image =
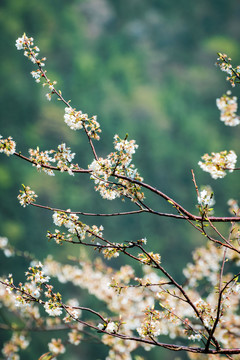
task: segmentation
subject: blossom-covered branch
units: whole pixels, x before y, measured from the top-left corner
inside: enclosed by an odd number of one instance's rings
[[[87,174],[102,198],[107,200],[124,199],[130,201],[136,210],[118,211],[110,213],[104,213],[65,210],[36,203],[37,195],[30,187],[24,185],[18,196],[19,203],[24,207],[29,205],[51,211],[55,230],[47,232],[47,238],[59,245],[89,247],[99,255],[91,260],[86,257],[66,259],[61,263],[49,256],[41,262],[15,249],[5,237],[0,238],[0,248],[7,258],[22,254],[30,264],[25,274],[27,280],[16,285],[12,273],[0,279],[0,298],[3,308],[27,326],[14,327],[11,322],[0,324],[1,329],[14,330],[12,338],[4,344],[2,352],[6,359],[18,359],[18,352],[30,346],[31,330],[66,330],[67,338],[52,338],[43,356],[55,357],[64,353],[69,343],[79,347],[88,329],[90,335],[110,348],[108,359],[132,360],[132,352],[139,347],[149,350],[153,346],[161,347],[174,351],[186,351],[191,359],[199,359],[196,354],[202,354],[209,359],[225,354],[230,359],[232,355],[240,354],[239,341],[239,300],[240,232],[239,227],[240,211],[236,200],[229,199],[231,216],[216,217],[211,214],[216,200],[211,187],[198,188],[193,170],[193,180],[196,191],[196,215],[187,210],[173,198],[145,182],[133,162],[133,157],[138,147],[135,140],[114,135],[113,151],[104,157],[98,155],[92,141],[100,139],[101,128],[96,116],[91,117],[70,105],[56,87],[56,82],[49,79],[44,69],[46,58],[39,58],[40,49],[34,45],[33,38],[25,34],[16,41],[17,50],[22,50],[37,68],[31,74],[35,81],[48,88],[46,98],[50,101],[54,95],[64,104],[64,122],[73,131],[81,130],[86,134],[93,161],[84,167],[72,163],[76,155],[66,143],[60,143],[55,150],[30,149],[28,157],[16,151],[16,144],[10,135],[6,140],[0,135],[0,151],[8,156],[13,155],[32,164],[36,169],[52,176],[55,171],[66,172],[70,175]],[[134,215],[143,213],[187,221],[204,237],[204,246],[195,250],[193,254],[193,261],[187,264],[183,270],[183,280],[177,280],[171,275],[160,253],[151,250],[151,242],[144,238],[124,239],[120,243],[105,237],[103,225],[89,225],[82,221],[81,216],[108,217]],[[233,149],[203,155],[200,167],[211,175],[213,179],[221,178],[236,170],[237,156]],[[237,98],[228,92],[217,100],[221,121],[227,126],[237,126],[240,122],[237,112]],[[77,292],[84,289],[101,302],[100,311],[87,306],[81,296],[71,297],[64,289],[65,283],[71,283]],[[228,75],[227,80],[234,86],[240,79],[240,67],[233,68],[227,55],[219,54],[218,64]],[[175,214],[158,211],[150,206],[146,197],[148,192],[167,202],[175,210]],[[127,264],[118,268],[106,265],[105,260],[113,260],[120,255],[134,263],[141,271]],[[215,222],[231,222],[231,228],[227,237],[216,227]],[[166,342],[159,341],[159,336],[169,336]],[[196,340],[200,345],[192,345]]]

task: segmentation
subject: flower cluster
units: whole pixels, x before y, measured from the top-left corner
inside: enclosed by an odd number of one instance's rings
[[[38,263],[28,269],[31,271],[26,273],[28,282],[24,284],[21,283],[17,286],[14,285],[12,275],[10,274],[7,280],[0,279],[0,296],[1,306],[3,306],[14,313],[22,322],[26,321],[26,330],[23,332],[18,330],[17,325],[13,327],[17,330],[13,334],[12,338],[7,342],[3,346],[2,352],[8,359],[19,360],[18,351],[24,349],[28,346],[31,339],[26,339],[26,334],[30,332],[31,326],[35,327],[38,326],[45,330],[53,330],[59,326],[59,324],[69,322],[69,320],[61,319],[62,309],[58,301],[61,298],[59,294],[54,294],[52,291],[52,287],[47,284],[46,277],[42,271],[42,264]],[[76,324],[69,333],[69,342],[75,345],[79,344],[81,337],[79,333],[82,329],[81,324]],[[77,318],[81,312],[79,309],[72,308],[72,306],[78,306],[78,302],[74,299],[69,299],[67,307],[67,312],[72,321]],[[64,352],[65,348],[61,344],[61,340],[52,339],[49,345],[49,349],[54,356]],[[40,315],[38,307],[33,306],[32,302],[36,302],[43,305],[48,317]],[[45,292],[45,296],[48,297],[48,301],[43,302],[40,298],[40,293],[42,293],[42,286],[50,290]],[[37,277],[37,273],[40,277],[40,283]],[[22,326],[21,324],[20,329],[21,331]]]
[[[45,275],[44,271],[42,269],[43,266],[41,262],[40,262],[34,266],[29,267],[28,270],[30,270],[25,273],[26,277],[27,275],[27,280],[29,280],[36,283],[37,284],[44,284],[48,282],[49,282],[50,277]]]
[[[114,137],[114,148],[120,153],[121,157],[120,159],[121,163],[123,163],[125,167],[128,167],[132,160],[132,156],[135,152],[135,151],[138,147],[138,146],[135,142],[135,140],[132,140],[128,141],[127,138],[123,139],[122,139],[116,134]]]
[[[70,108],[72,107],[66,107],[65,110],[64,120],[67,125],[73,130],[78,130],[83,128],[83,123],[86,121],[88,121],[88,115],[86,114],[84,114],[80,111],[75,111],[77,110]]]
[[[75,321],[81,316],[82,312],[79,308],[79,303],[77,299],[70,299],[67,303],[67,305],[65,309],[67,311],[67,315],[64,319],[64,321],[65,323],[73,321]]]
[[[18,317],[25,319],[30,323],[34,323],[37,325],[42,325],[42,320],[40,316],[39,308],[36,306],[30,306],[30,302],[35,300],[39,297],[40,293],[39,288],[37,287],[35,282],[31,283],[19,284],[19,288],[13,285],[13,281],[12,274],[9,274],[8,279],[0,279],[1,283],[0,290],[0,300],[2,305],[18,314]],[[4,286],[1,284],[6,284]],[[16,294],[14,291],[15,288]]]
[[[23,186],[23,190],[20,190],[20,193],[17,198],[22,206],[25,207],[30,204],[31,204],[36,201],[37,196],[38,197],[33,190],[31,190],[29,186],[21,185]]]
[[[69,233],[74,234],[79,236],[81,240],[85,239],[86,233],[87,229],[88,231],[88,226],[79,221],[79,217],[77,215],[69,213],[70,214],[63,212],[54,212],[53,215],[53,221],[56,226],[64,226],[68,229]]]
[[[202,335],[201,334],[196,332],[197,333],[192,334],[189,336],[188,337],[189,341],[190,340],[196,341],[194,340],[200,341],[202,339]]]
[[[72,238],[71,234],[66,234],[63,232],[61,232],[57,229],[56,228],[54,233],[51,233],[49,230],[46,236],[49,240],[54,239],[56,243],[61,245],[64,242],[72,242]]]
[[[237,201],[233,199],[229,199],[227,203],[229,206],[229,210],[231,214],[238,215],[240,211],[240,209]]]
[[[93,115],[90,119],[87,114],[82,113],[82,111],[75,111],[77,110],[70,107],[66,107],[65,110],[64,120],[67,125],[73,130],[78,130],[83,128],[83,126],[86,130],[89,137],[98,140],[100,139],[99,135],[98,135],[101,131],[99,123],[97,121],[97,117]]]
[[[87,290],[98,299],[104,302],[111,313],[119,314],[121,321],[114,320],[106,321],[97,325],[98,329],[109,333],[102,336],[102,341],[110,347],[110,355],[114,358],[119,352],[128,354],[141,344],[134,341],[129,343],[109,336],[117,332],[126,336],[133,336],[137,330],[141,338],[151,339],[160,335],[168,335],[172,338],[178,337],[187,338],[191,340],[199,340],[207,335],[206,328],[210,330],[216,318],[218,294],[215,290],[218,283],[223,249],[209,243],[209,247],[196,250],[194,254],[194,262],[184,273],[186,277],[183,288],[189,294],[195,307],[201,316],[202,323],[196,321],[197,314],[187,301],[181,301],[182,295],[179,290],[175,288],[173,284],[161,285],[166,279],[160,276],[149,267],[143,267],[144,278],[135,278],[134,270],[129,266],[124,266],[117,270],[108,267],[99,259],[93,261],[81,260],[80,265],[63,265],[48,257],[44,262],[44,266],[40,263],[36,264],[27,276],[31,282],[28,286],[24,285],[20,288],[25,290],[25,297],[28,289],[29,301],[34,301],[32,285],[49,287],[46,281],[46,274],[52,277],[56,277],[61,283],[70,282],[75,286]],[[77,345],[81,340],[82,336],[79,332],[76,319],[79,315],[78,303],[73,299],[68,301],[66,305],[62,306],[58,295],[48,291],[46,296],[50,297],[46,302],[38,301],[44,308],[48,316],[67,325],[68,321],[72,320],[68,335],[70,343]],[[215,335],[224,346],[228,347],[234,344],[234,335],[228,331],[231,322],[231,329],[237,329],[239,322],[239,318],[237,314],[239,303],[239,286],[236,281],[227,289],[225,298],[226,302],[230,294],[232,298],[231,306],[221,307],[221,317]],[[14,292],[7,292],[4,287],[0,287],[0,298],[8,308],[12,306],[16,309],[13,304],[16,300]],[[212,285],[212,290],[207,297],[203,298],[198,291],[198,285],[203,279]],[[56,355],[61,353],[61,340],[52,339],[49,346],[49,350]],[[22,311],[21,316],[25,318],[28,313],[33,315],[32,306],[22,306],[17,308]],[[41,273],[44,268],[42,275],[43,283],[36,278],[35,273]],[[60,318],[64,308],[69,315],[63,319]],[[229,280],[229,274],[225,274],[222,280],[224,284]],[[158,301],[162,310],[155,310],[154,305]],[[36,313],[36,321],[42,321],[40,315]],[[132,281],[137,281],[137,286],[132,285]],[[121,286],[122,290],[118,291],[117,286]],[[48,319],[48,324],[55,324]],[[229,262],[235,259],[229,257]],[[116,357],[122,360],[125,357]],[[12,284],[12,278],[8,283]],[[116,284],[111,286],[106,284]]]
[[[237,156],[233,150],[228,151],[230,152],[225,151],[219,152],[221,153],[216,153],[212,152],[211,155],[207,154],[206,155],[202,156],[202,160],[205,162],[199,161],[198,165],[205,171],[210,173],[213,179],[222,178],[226,175],[226,170],[230,170],[228,171],[231,172],[235,169],[235,165],[237,161]]]
[[[232,59],[225,54],[219,53],[218,54],[217,65],[219,66],[222,71],[227,73],[229,76],[228,75],[226,79],[231,83],[232,87],[235,87],[235,84],[239,82],[240,74],[240,66],[238,66],[235,68],[234,69],[231,63],[231,61]]]
[[[51,176],[55,176],[54,171],[48,168],[52,165],[50,164],[53,160],[53,158],[51,158],[49,154],[50,154],[54,151],[53,150],[47,151],[49,150],[44,151],[40,151],[38,146],[36,149],[29,149],[30,159],[32,162],[33,166],[34,166],[40,171],[42,170],[47,174]]]
[[[50,352],[55,356],[61,354],[62,354],[66,351],[65,347],[62,343],[61,339],[56,339],[54,337],[48,345]]]
[[[220,264],[223,254],[223,249],[217,247],[213,244],[208,244],[208,246],[206,247],[197,248],[193,253],[193,263],[188,263],[183,272],[185,277],[186,277],[189,288],[197,288],[197,287],[202,279],[204,279],[211,283],[213,287],[217,286],[218,278],[218,271],[220,271]]]
[[[198,204],[203,207],[210,207],[214,205],[215,203],[215,201],[213,197],[213,193],[210,188],[205,188],[207,189],[203,189],[199,194],[198,199]]]
[[[58,145],[58,151],[52,150],[40,151],[38,146],[36,149],[29,149],[30,159],[35,167],[40,171],[43,170],[47,174],[51,176],[55,175],[51,167],[53,163],[57,162],[57,168],[62,172],[67,171],[70,175],[74,175],[73,171],[74,165],[70,162],[75,158],[75,153],[71,153],[71,150],[68,146],[67,148],[65,143]]]
[[[124,339],[117,338],[107,334],[104,334],[102,338],[102,342],[110,349],[107,358],[106,356],[106,360],[132,360],[133,358],[131,353],[139,346],[136,341],[124,341]],[[143,358],[138,356],[137,355],[136,360],[143,360]]]
[[[26,349],[29,345],[30,343],[28,339],[26,337],[24,332],[19,332],[21,333],[15,332],[13,332],[13,334],[10,340],[9,341],[4,343],[3,346],[2,352],[5,358],[7,359],[16,360],[20,360],[20,356],[18,354],[19,351],[22,350]]]
[[[204,300],[200,297],[194,304],[197,309],[199,313],[203,318],[203,322],[205,327],[209,329],[211,329],[212,326],[216,317],[216,308],[212,308],[211,304]]]
[[[58,306],[59,305],[50,301],[44,304],[44,308],[47,313],[48,313],[50,317],[51,316],[55,317],[56,316],[60,316],[62,313],[62,308]]]
[[[118,324],[114,322],[109,322],[106,327],[105,330],[106,331],[110,333],[114,333],[117,332],[118,328]]]
[[[217,63],[222,71],[225,72],[231,76],[232,76],[233,72],[232,73],[232,68],[231,61],[232,59],[225,54],[219,53],[219,58],[218,56],[217,61],[219,61],[219,63]]]
[[[69,169],[68,164],[71,163],[75,156],[75,153],[71,153],[71,150],[68,146],[67,148],[65,143],[61,143],[63,144],[58,145],[58,151],[54,153],[54,159],[57,163],[57,167],[62,171],[60,172],[67,171],[69,172],[69,174],[73,175],[72,170],[71,172],[72,166],[72,164]]]
[[[118,197],[125,196],[130,198],[134,201],[141,200],[145,197],[142,191],[141,193],[141,186],[131,181],[132,180],[142,181],[144,179],[139,175],[137,170],[133,164],[131,164],[132,156],[135,152],[138,146],[133,139],[129,141],[127,139],[123,140],[116,134],[114,137],[114,146],[117,151],[109,154],[106,159],[100,158],[98,160],[94,160],[89,166],[89,170],[91,170],[91,179],[93,179],[96,185],[95,189],[100,192],[101,196],[106,199],[112,200]],[[111,177],[115,177],[116,182],[108,180]],[[120,176],[130,178],[128,179],[122,178]]]
[[[164,317],[164,313],[162,313],[159,311],[152,309],[147,308],[145,313],[145,317],[144,321],[141,326],[142,327],[137,328],[137,331],[142,338],[154,337],[158,336],[162,333],[164,333],[163,328],[162,330],[161,318]]]
[[[8,242],[8,238],[4,237],[0,237],[0,249],[3,250],[4,254],[6,257],[10,257],[14,255],[14,251],[12,247],[10,246]]]
[[[61,96],[61,91],[57,92],[54,86],[55,86],[57,82],[55,81],[51,82],[49,78],[47,77],[46,73],[47,72],[42,69],[45,65],[46,57],[41,58],[43,59],[38,59],[39,54],[40,50],[37,46],[34,46],[33,38],[31,36],[30,38],[25,35],[27,34],[23,34],[23,36],[18,38],[16,41],[16,46],[18,50],[24,50],[24,56],[28,57],[32,62],[38,66],[37,70],[31,72],[32,77],[34,78],[37,83],[40,83],[42,78],[44,80],[43,85],[44,86],[48,85],[49,91],[47,94],[46,92],[46,98],[50,101],[53,94],[58,94],[58,96]]]
[[[61,211],[53,213],[53,221],[56,226],[64,226],[69,230],[67,231],[71,234],[78,235],[76,236],[80,239],[78,240],[84,240],[87,234],[88,237],[102,237],[103,226],[97,227],[98,226],[94,225],[91,227],[81,222],[76,214],[71,213],[70,209],[66,212],[61,212]],[[61,235],[57,229],[54,234],[48,233],[47,237],[51,239],[52,238],[56,239],[56,242],[71,241],[72,239],[69,235],[65,236],[64,232]]]
[[[68,333],[69,341],[72,344],[76,346],[80,344],[82,337],[82,336],[77,330],[73,329],[72,331]]]
[[[109,259],[118,257],[119,255],[119,250],[117,248],[111,247],[110,245],[108,246],[103,250],[102,251],[103,254],[105,258]]]
[[[34,46],[33,37],[28,38],[25,33],[24,35],[16,40],[16,46],[18,50],[24,50],[24,55],[28,57],[32,62],[38,66],[38,69],[31,72],[32,76],[38,84],[43,80],[43,87],[48,86],[49,92],[46,93],[46,97],[50,102],[52,95],[56,94],[59,100],[63,101],[66,106],[69,102],[63,99],[62,94],[60,90],[56,91],[55,85],[58,83],[55,81],[51,81],[47,76],[46,72],[42,69],[45,65],[45,57],[40,60],[38,58],[40,50],[37,46]],[[64,121],[72,130],[76,130],[84,128],[89,138],[95,139],[96,140],[100,140],[99,134],[101,130],[96,116],[88,117],[88,114],[82,113],[82,111],[77,111],[69,105],[65,109]],[[45,170],[48,174],[52,175],[52,173]]]
[[[99,132],[100,134],[101,132],[100,125],[98,121],[97,120],[97,116],[95,115],[90,118],[89,118],[87,122],[85,122],[85,128],[88,136],[93,139],[96,140],[100,140]]]
[[[138,257],[142,263],[147,264],[145,265],[150,265],[155,266],[155,263],[160,264],[161,262],[161,258],[160,254],[151,252],[147,254],[143,253],[139,254]]]
[[[34,46],[33,38],[31,37],[27,37],[25,33],[24,33],[22,37],[20,37],[16,40],[16,44],[17,50],[24,50],[24,56],[28,57],[35,65],[37,63],[40,67],[45,66],[45,58],[38,60],[38,57],[40,50],[37,46]],[[38,77],[34,74],[33,78],[37,78]]]
[[[33,45],[33,39],[32,37],[28,38],[25,33],[24,33],[22,37],[20,37],[16,40],[16,44],[15,45],[17,48],[17,50],[21,50],[24,49],[25,51],[25,48],[31,45]]]
[[[6,139],[2,139],[2,137],[0,134],[0,153],[5,153],[7,156],[12,155],[14,154],[16,149],[16,145],[15,141],[13,141],[11,136],[10,136]]]
[[[228,94],[224,94],[221,98],[216,100],[216,102],[217,106],[221,113],[220,116],[220,120],[224,122],[225,125],[230,126],[235,126],[239,124],[240,122],[240,118],[236,114],[238,105],[237,104],[237,97],[235,96],[230,97],[231,93],[230,91],[226,93]]]
[[[36,71],[32,71],[31,74],[33,78],[34,78],[37,83],[40,83],[41,76],[41,72],[38,68]]]

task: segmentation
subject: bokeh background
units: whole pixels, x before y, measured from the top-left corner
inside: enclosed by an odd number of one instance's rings
[[[196,196],[191,176],[191,168],[195,173],[198,185],[212,185],[216,198],[215,215],[228,215],[227,199],[239,197],[239,182],[236,172],[215,182],[196,165],[204,153],[232,149],[239,153],[239,128],[226,128],[220,121],[215,99],[231,88],[222,72],[214,66],[218,52],[226,52],[237,65],[240,61],[240,3],[235,0],[190,1],[186,0],[120,0],[0,0],[0,83],[1,134],[4,138],[11,135],[17,143],[17,150],[27,155],[28,149],[39,146],[41,150],[56,148],[59,143],[66,142],[76,154],[76,161],[84,168],[92,159],[84,133],[71,131],[63,121],[64,105],[54,99],[49,103],[45,96],[46,90],[34,82],[30,74],[34,67],[15,47],[15,40],[25,32],[29,36],[33,36],[41,51],[41,56],[46,56],[48,75],[52,80],[56,80],[66,99],[71,99],[73,106],[91,115],[97,114],[103,132],[100,142],[95,146],[103,157],[113,150],[113,137],[116,133],[124,139],[126,133],[140,145],[133,159],[145,181],[171,196],[190,211],[196,211]],[[65,263],[68,257],[81,251],[66,244],[61,247],[46,240],[47,230],[53,229],[50,213],[33,207],[21,208],[16,198],[22,183],[31,187],[39,196],[39,203],[60,208],[83,211],[108,212],[132,208],[131,204],[124,204],[120,201],[103,201],[90,184],[88,176],[71,177],[66,174],[59,174],[50,178],[19,159],[0,155],[0,235],[8,237],[10,242],[16,247],[34,254],[41,260],[50,253],[57,259]],[[105,219],[83,219],[90,224],[104,225],[106,237],[115,241],[135,240],[147,236],[149,249],[161,253],[163,263],[171,274],[181,281],[183,265],[191,259],[191,251],[205,242],[187,223],[147,215]],[[70,347],[67,355],[63,355],[61,359],[104,359],[107,353],[106,347],[84,342],[77,348]],[[24,273],[29,263],[17,258],[6,258],[0,253],[1,274],[13,273],[17,281],[24,280]],[[24,359],[37,359],[47,347],[48,334],[35,334],[33,345],[25,352]],[[145,355],[147,359],[186,359],[186,355],[156,349]],[[102,307],[86,293],[69,287],[66,291],[77,296],[84,305]],[[160,199],[147,194],[148,203],[158,211],[172,211],[171,207]],[[0,341],[4,342],[11,335],[0,330]],[[120,257],[112,266],[119,267],[125,260]],[[86,251],[86,257],[95,258],[95,253]],[[233,92],[237,97],[240,91],[236,88]],[[4,310],[0,309],[1,323]]]

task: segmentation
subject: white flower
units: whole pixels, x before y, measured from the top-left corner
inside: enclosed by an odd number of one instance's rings
[[[236,115],[238,105],[237,104],[237,97],[235,96],[231,97],[231,92],[227,92],[227,94],[223,95],[221,98],[216,100],[216,102],[217,106],[221,113],[220,118],[220,120],[224,122],[225,124],[226,125],[231,126],[235,126],[239,124],[240,122],[239,116]]]
[[[135,149],[137,149],[139,145],[135,144],[135,140],[129,140],[131,141],[125,140],[120,139],[118,135],[115,135],[114,138],[115,142],[115,146],[114,146],[116,150],[120,151],[124,151],[130,156],[135,153]]]
[[[75,130],[82,129],[83,125],[83,121],[88,120],[88,115],[86,114],[84,114],[80,111],[76,111],[70,107],[66,107],[65,110],[64,120],[67,125],[73,130]]]
[[[116,332],[118,328],[117,324],[113,322],[109,322],[105,330],[110,333],[114,333]]]
[[[0,237],[0,249],[5,248],[6,247],[8,243],[8,239],[5,237]]]
[[[19,308],[25,309],[31,306],[30,305],[30,304],[25,302],[22,298],[16,298],[15,302],[15,306]]]
[[[37,81],[35,82],[40,82],[41,72],[39,71],[32,71],[31,73],[32,77]]]
[[[48,345],[49,349],[54,355],[63,354],[65,351],[66,350],[64,346],[61,341],[61,339],[52,339],[50,343]]]
[[[215,203],[214,198],[213,200],[213,196],[212,192],[209,196],[209,193],[205,189],[201,191],[199,195],[198,200],[199,205],[204,206],[208,206],[210,207],[214,205]]]
[[[8,257],[10,257],[14,255],[14,253],[11,249],[7,248],[6,247],[3,251],[5,256]]]
[[[46,94],[47,100],[51,101],[51,93],[48,93]]]
[[[6,154],[7,156],[12,155],[14,154],[16,149],[16,145],[15,141],[13,141],[11,136],[10,136],[6,139],[2,139],[2,137],[0,134],[0,153],[2,152]]]
[[[233,199],[229,199],[227,203],[228,204],[230,208],[229,209],[230,213],[234,214],[234,215],[238,214],[240,209],[237,201]]]
[[[72,344],[77,346],[81,342],[82,336],[77,330],[73,329],[72,331],[68,333],[69,341]]]
[[[22,37],[20,37],[16,40],[16,44],[15,45],[17,48],[17,50],[22,50],[22,49],[26,50],[27,48],[27,46],[33,45],[33,39],[32,37],[28,38],[25,33],[24,33]],[[29,56],[28,51],[25,51],[24,54],[25,56]],[[37,47],[37,51],[39,50]]]
[[[200,341],[202,337],[200,333],[195,333],[197,334],[193,334],[188,337],[189,341],[190,340],[196,341],[194,340]]]
[[[41,267],[42,269],[43,265],[40,260],[38,263],[38,264],[35,265],[35,267],[40,268]]]
[[[53,221],[56,226],[62,226],[64,224],[65,220],[65,218],[60,214],[56,212],[54,212],[52,216],[53,217]]]
[[[104,329],[104,325],[101,323],[100,322],[97,326],[99,330],[103,330]]]
[[[36,201],[37,196],[38,197],[33,190],[31,190],[29,186],[25,186],[23,185],[24,190],[20,190],[20,193],[17,198],[22,206],[25,207],[30,204]]]
[[[72,319],[76,320],[77,319],[78,319],[81,314],[81,310],[80,309],[76,309],[68,308],[68,312]]]
[[[58,150],[57,157],[55,154],[54,158],[58,161],[60,156],[63,160],[70,162],[74,159],[75,155],[75,153],[71,153],[71,150],[68,146],[67,148],[65,143],[61,143],[63,144],[58,145]]]
[[[47,301],[44,305],[45,311],[51,316],[60,316],[62,313],[62,308],[59,307],[55,305],[48,302]]]
[[[43,283],[41,284],[48,282],[49,282],[50,277],[49,276],[45,276],[43,272],[41,271],[37,273],[36,272],[35,278],[35,282],[38,283]]]
[[[238,283],[235,288],[236,293],[237,292],[240,292],[240,283]]]
[[[36,298],[39,298],[40,297],[40,293],[39,289],[37,289],[33,292],[33,296]]]
[[[25,35],[21,36],[23,37],[19,37],[16,41],[16,42],[15,46],[17,47],[17,50],[21,50],[24,49],[24,45],[23,47],[25,39]]]
[[[146,244],[147,242],[146,236],[145,238],[142,238],[141,241],[143,244]]]
[[[230,173],[234,170],[236,162],[237,162],[237,156],[234,151],[230,150],[229,152],[225,151],[221,151],[220,153],[216,153],[212,152],[211,155],[206,154],[202,156],[202,160],[204,160],[204,162],[200,161],[198,164],[203,170],[204,171],[209,172],[214,179],[221,178],[222,178],[226,175],[226,171],[227,169]]]
[[[236,162],[237,162],[237,156],[235,152],[231,150],[226,156],[226,169],[227,167],[230,172],[232,172],[234,170]]]

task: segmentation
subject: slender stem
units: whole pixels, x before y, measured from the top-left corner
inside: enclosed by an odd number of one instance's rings
[[[73,214],[85,216],[104,217],[118,216],[129,215],[137,214],[147,212],[149,211],[145,209],[143,209],[132,211],[121,212],[113,213],[91,213],[76,211],[62,210],[64,209],[54,208],[34,203],[31,203],[31,205],[36,207],[52,211],[57,212],[61,212],[69,214]]]
[[[26,161],[31,163],[36,166],[37,165],[35,161],[21,154],[22,153],[15,152],[14,155]],[[44,168],[55,171],[61,171],[61,169],[57,167],[50,165],[45,164],[41,164],[41,167]],[[79,167],[76,169],[72,169],[70,170],[74,173],[90,173],[91,171],[87,169],[83,169]],[[67,172],[67,170],[63,170],[66,172]]]
[[[95,148],[93,144],[92,140],[88,134],[85,124],[84,123],[83,127],[88,138],[89,143],[91,147],[93,154],[95,158],[95,160],[98,160],[98,156],[97,156]]]
[[[218,230],[212,223],[211,220],[208,220],[208,222],[212,229],[218,234],[221,239],[225,242],[232,248],[232,246],[229,240],[226,239]]]
[[[218,301],[216,318],[214,322],[214,324],[210,332],[206,345],[206,350],[208,350],[210,345],[210,343],[220,318],[221,305],[222,295],[221,289],[222,285],[223,272],[226,259],[226,254],[227,250],[225,247],[223,256],[222,265],[220,270],[219,285],[219,292]]]

